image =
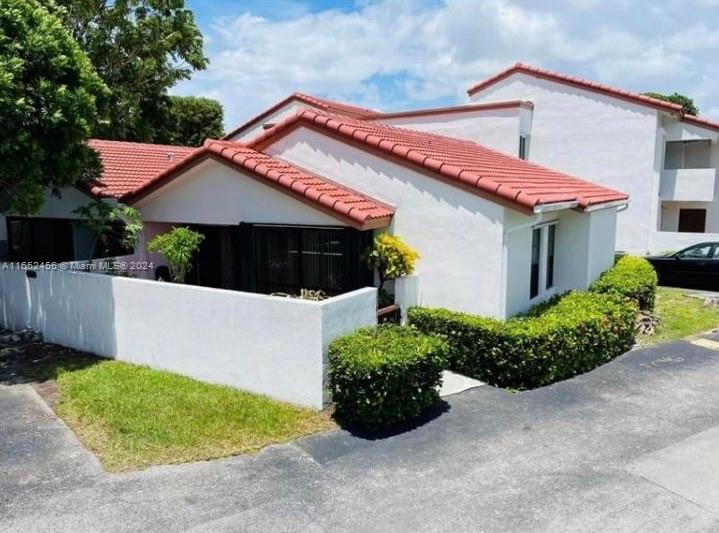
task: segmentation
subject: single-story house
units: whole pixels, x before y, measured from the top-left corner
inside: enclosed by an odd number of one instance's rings
[[[336,294],[373,284],[373,276],[362,264],[361,255],[377,232],[389,231],[402,239],[421,254],[417,270],[418,299],[423,304],[505,318],[553,295],[574,288],[585,288],[613,263],[617,212],[628,205],[628,194],[533,163],[467,139],[383,123],[403,118],[332,102],[295,95],[223,140],[209,140],[198,149],[109,141],[90,141],[105,164],[100,182],[63,192],[62,198],[49,198],[40,214],[32,218],[8,217],[10,259],[63,260],[77,258],[89,239],[73,210],[95,198],[132,205],[141,213],[146,229],[134,256],[161,264],[162,258],[145,253],[144,245],[151,237],[176,225],[187,225],[206,235],[189,282],[212,287],[264,293],[297,293],[304,288]],[[503,106],[477,106],[466,111],[490,116],[521,133],[529,106],[519,101]]]

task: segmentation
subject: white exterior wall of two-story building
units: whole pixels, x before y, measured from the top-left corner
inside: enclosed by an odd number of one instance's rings
[[[719,204],[716,182],[719,165],[719,134],[712,129],[686,123],[671,115],[648,106],[594,91],[518,72],[481,89],[470,96],[472,103],[486,103],[510,100],[528,100],[534,103],[527,153],[529,160],[629,193],[631,200],[629,207],[619,215],[617,231],[617,250],[638,254],[645,254],[678,249],[705,240],[719,240]],[[689,231],[698,228],[703,231]]]

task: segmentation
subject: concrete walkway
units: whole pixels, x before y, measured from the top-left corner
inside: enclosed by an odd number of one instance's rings
[[[446,404],[421,425],[393,435],[355,435],[337,430],[269,449],[259,454],[206,463],[161,467],[125,475],[107,475],[25,385],[0,388],[0,531],[94,532],[167,531],[212,532],[482,532],[607,532],[682,533],[719,531],[719,510],[716,506],[719,482],[719,352],[684,341],[632,352],[590,373],[543,389],[517,394],[487,386],[446,397]]]

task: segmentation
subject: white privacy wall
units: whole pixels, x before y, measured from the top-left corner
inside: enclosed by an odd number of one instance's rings
[[[516,73],[473,95],[472,102],[483,103],[511,100],[528,100],[533,102],[530,160],[630,194],[630,207],[619,215],[617,249],[643,254],[650,250],[650,234],[656,230],[658,218],[658,192],[660,173],[663,166],[662,154],[658,153],[658,114],[655,110],[610,97],[520,73]]]
[[[390,230],[419,252],[421,257],[417,264],[417,275],[421,281],[419,298],[425,306],[441,307],[492,316],[502,316],[504,292],[501,284],[503,248],[503,208],[497,204],[434,178],[361,150],[306,128],[298,128],[266,149],[271,154],[353,188],[395,207],[396,211]]]
[[[320,302],[306,301],[239,292],[94,274],[60,271],[37,271],[37,278],[28,278],[25,272],[0,268],[0,323],[9,328],[31,327],[42,332],[45,340],[99,355],[171,371],[209,382],[225,384],[313,408],[322,408],[326,349],[330,341],[357,328],[376,324],[376,288],[366,288]]]

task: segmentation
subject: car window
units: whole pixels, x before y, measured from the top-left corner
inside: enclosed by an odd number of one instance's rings
[[[713,256],[712,254],[713,259],[719,259],[719,245],[715,245],[713,252]]]
[[[705,245],[698,245],[687,249],[679,253],[679,257],[687,259],[705,259],[709,257],[713,247],[710,243]]]

